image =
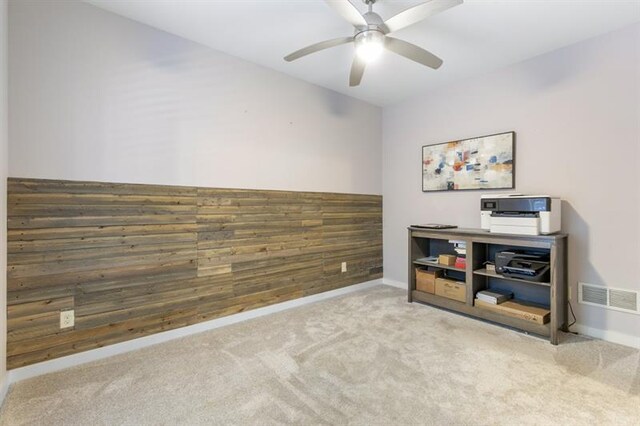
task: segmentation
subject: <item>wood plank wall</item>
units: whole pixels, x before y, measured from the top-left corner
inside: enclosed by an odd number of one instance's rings
[[[382,277],[382,197],[371,195],[225,189],[22,179],[8,179],[8,368],[15,368],[292,299]],[[60,330],[58,313],[65,309],[75,309],[75,328]],[[341,273],[342,261],[347,261],[348,271]]]

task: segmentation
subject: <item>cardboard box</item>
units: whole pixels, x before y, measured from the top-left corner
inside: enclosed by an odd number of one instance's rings
[[[435,293],[436,295],[444,297],[461,302],[466,302],[466,285],[464,282],[458,281],[442,278],[436,278],[435,283]]]
[[[475,302],[475,306],[512,317],[522,319],[543,325],[549,322],[550,318],[550,312],[547,308],[534,304],[516,300],[509,300],[496,305],[476,299]]]
[[[420,268],[416,268],[416,290],[428,293],[435,294],[435,279],[442,276],[442,270],[430,271]]]
[[[457,256],[455,255],[441,254],[438,259],[438,263],[449,266],[453,266],[455,265]]]

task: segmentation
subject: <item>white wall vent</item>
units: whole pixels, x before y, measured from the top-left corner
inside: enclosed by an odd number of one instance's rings
[[[618,289],[583,283],[579,283],[578,291],[579,303],[598,306],[620,311],[640,314],[640,296],[637,291]]]

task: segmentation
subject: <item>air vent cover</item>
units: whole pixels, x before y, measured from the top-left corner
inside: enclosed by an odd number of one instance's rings
[[[615,310],[640,314],[640,298],[638,292],[629,290],[617,289],[589,284],[579,283],[579,303],[603,307]]]
[[[606,288],[597,287],[583,284],[582,287],[582,296],[581,301],[600,305],[607,306],[607,292]]]
[[[636,292],[629,291],[625,291],[610,289],[609,292],[609,303],[611,307],[615,307],[621,309],[636,311],[638,306],[637,304],[638,296]]]

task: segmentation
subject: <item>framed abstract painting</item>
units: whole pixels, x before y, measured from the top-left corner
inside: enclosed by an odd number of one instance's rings
[[[422,192],[441,191],[511,189],[515,187],[515,131],[431,145],[422,146]]]

